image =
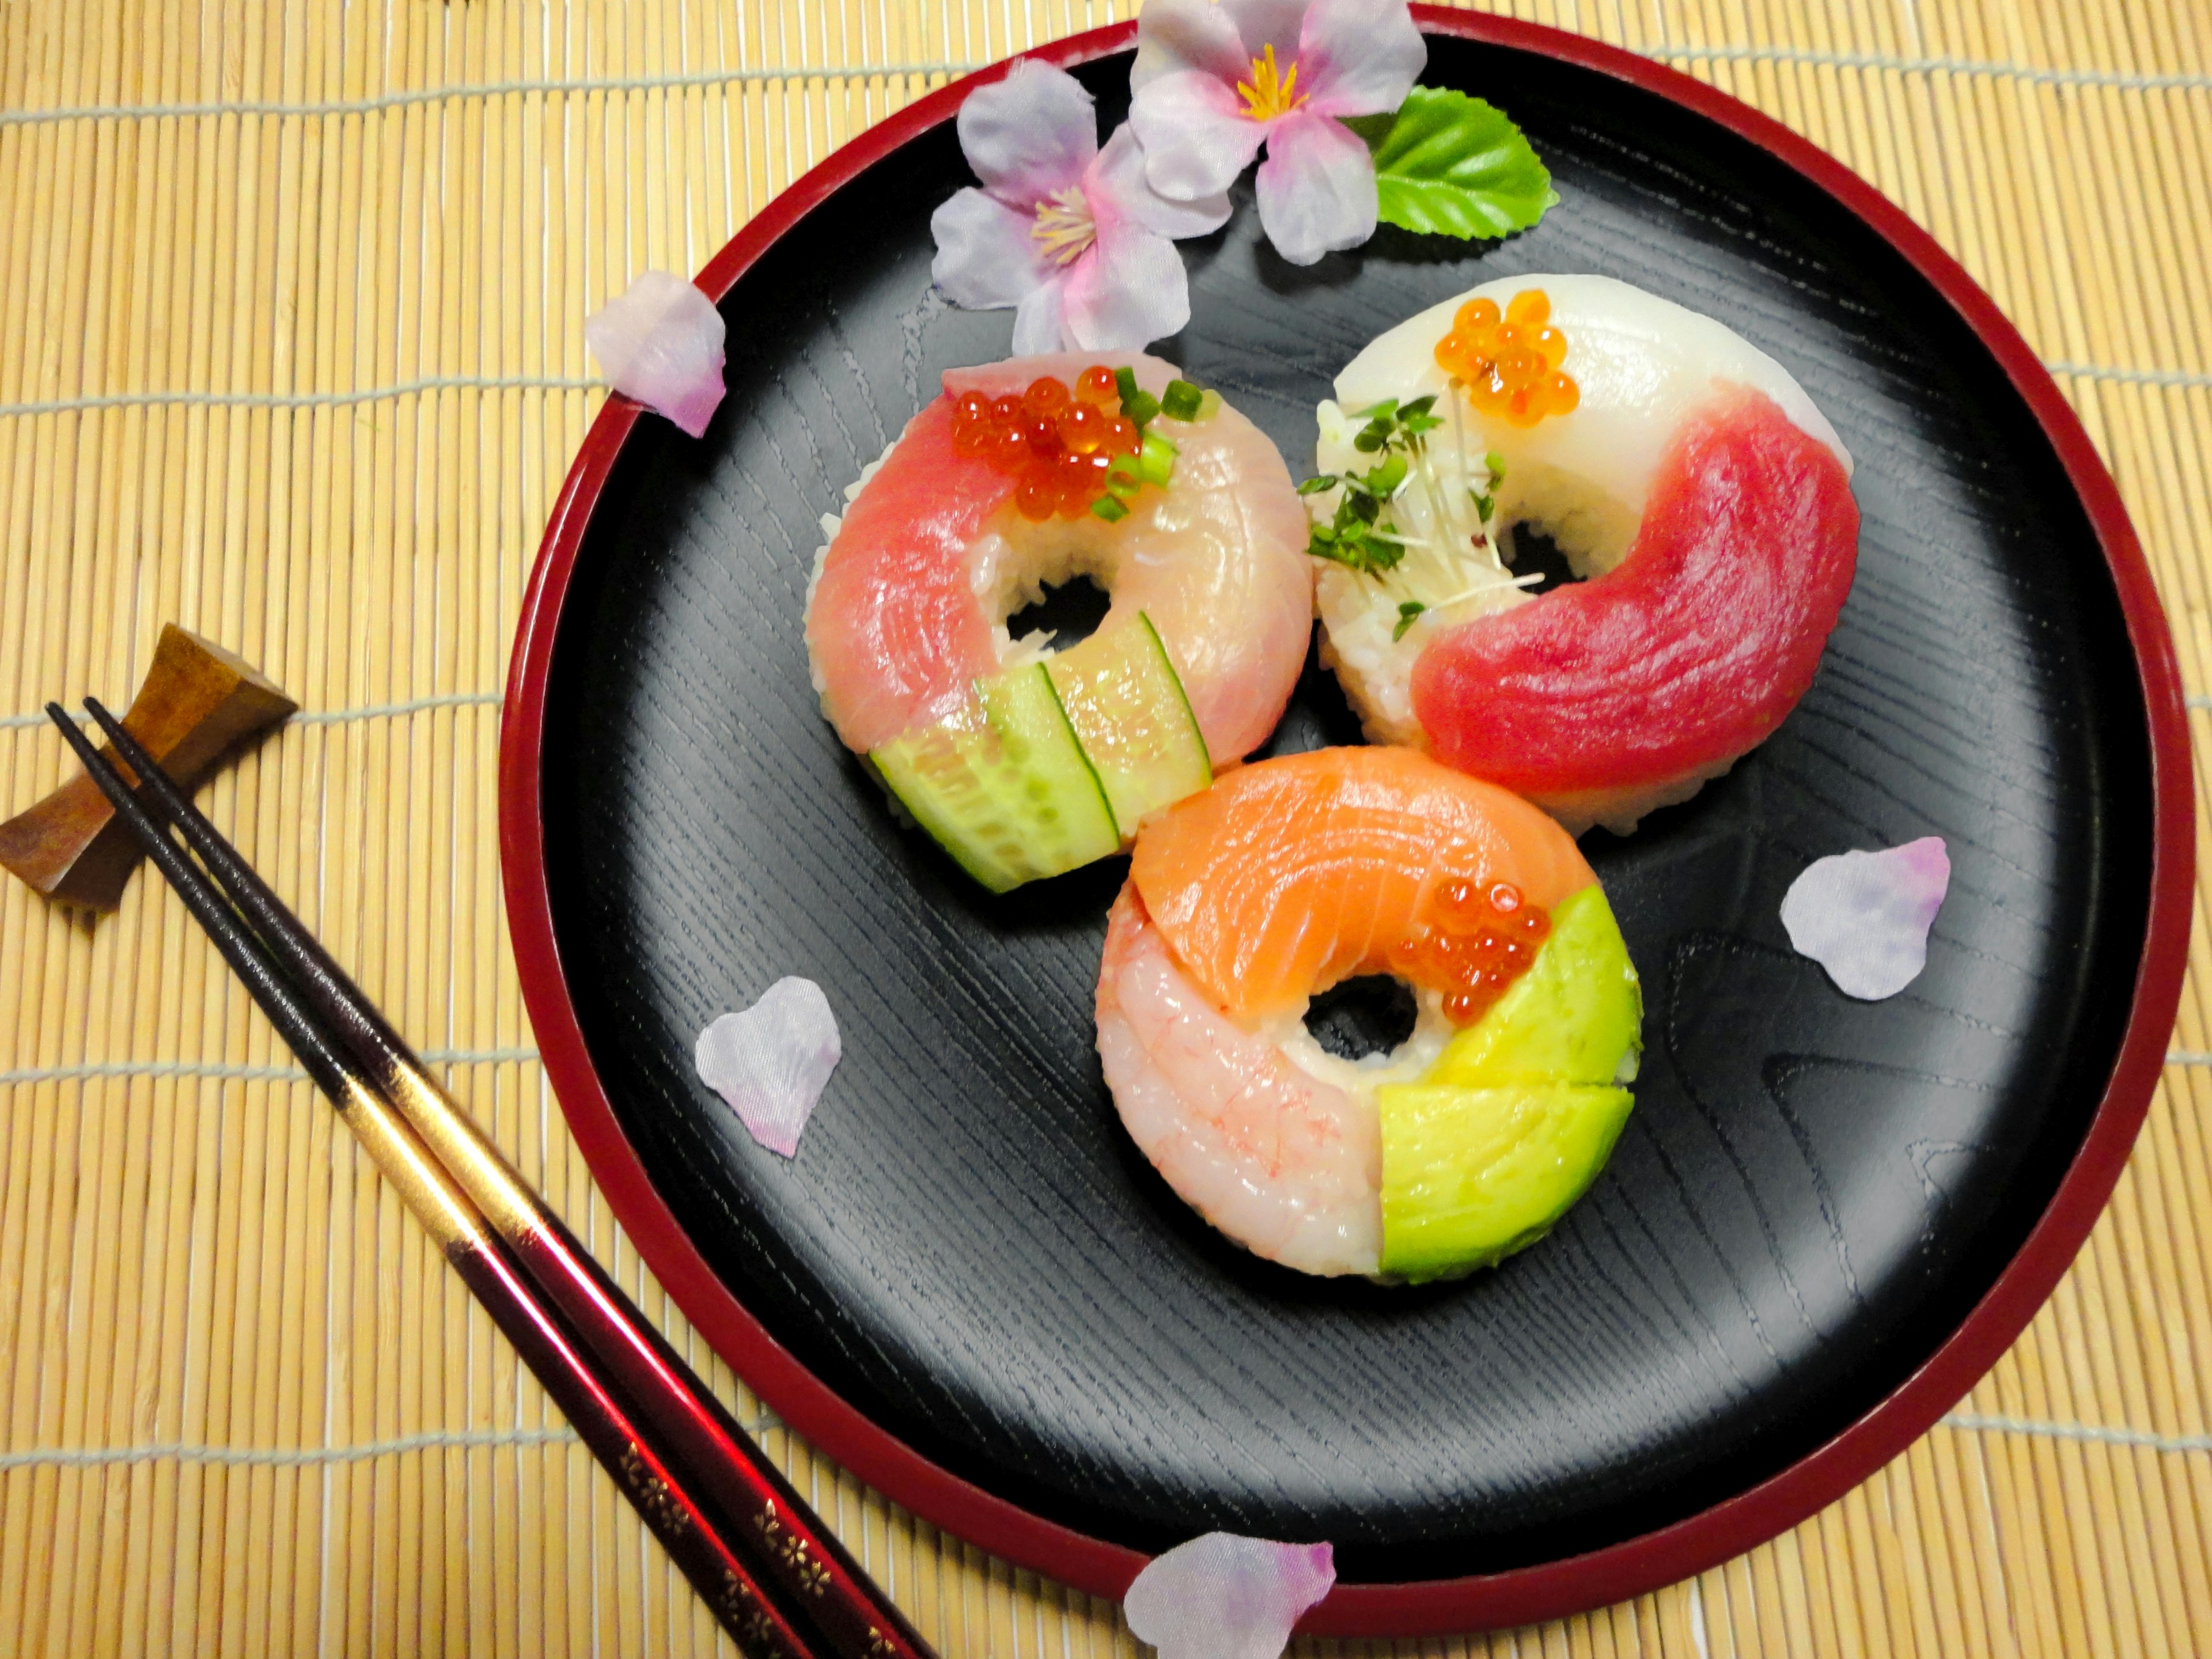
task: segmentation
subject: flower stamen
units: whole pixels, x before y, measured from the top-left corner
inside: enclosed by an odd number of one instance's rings
[[[1056,264],[1063,266],[1073,263],[1096,241],[1096,223],[1087,198],[1079,185],[1069,185],[1041,199],[1036,206],[1036,222],[1029,232]]]
[[[1279,71],[1273,44],[1266,46],[1263,55],[1251,59],[1249,81],[1237,82],[1237,90],[1247,106],[1245,113],[1255,121],[1267,121],[1285,115],[1307,100],[1308,95],[1295,92],[1298,65],[1294,58],[1286,71]]]

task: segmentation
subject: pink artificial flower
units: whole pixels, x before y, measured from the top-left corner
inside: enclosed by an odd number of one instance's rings
[[[1373,160],[1364,143],[1339,118],[1389,112],[1400,107],[1426,63],[1426,47],[1401,0],[1144,0],[1132,84],[1134,99],[1129,123],[1144,148],[1148,180],[1162,195],[1182,201],[1223,192],[1266,143],[1269,155],[1256,174],[1256,194],[1262,227],[1281,257],[1299,265],[1367,240],[1378,222]]]
[[[1206,234],[1226,222],[1231,207],[1223,191],[1194,191],[1170,201],[1146,184],[1142,152],[1126,125],[1099,150],[1092,96],[1067,72],[1023,59],[1002,80],[970,94],[957,117],[962,150],[983,185],[958,191],[933,215],[934,283],[951,302],[967,308],[1016,307],[1013,353],[1133,350],[1183,328],[1190,314],[1186,272],[1170,240]]]

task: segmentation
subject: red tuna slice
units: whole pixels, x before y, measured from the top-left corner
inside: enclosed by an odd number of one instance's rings
[[[1443,632],[1419,658],[1412,682],[1413,708],[1438,758],[1576,819],[1613,821],[1686,793],[1771,734],[1808,689],[1853,578],[1860,517],[1843,466],[1829,447],[1802,430],[1765,393],[1733,386],[1686,421],[1654,477],[1636,541],[1613,571]]]
[[[952,443],[952,400],[941,396],[924,407],[848,508],[823,568],[809,610],[808,641],[824,691],[825,711],[848,747],[865,753],[960,706],[974,680],[997,667],[992,626],[969,586],[967,550],[989,519],[1012,499],[1018,480],[980,459],[957,454]]]

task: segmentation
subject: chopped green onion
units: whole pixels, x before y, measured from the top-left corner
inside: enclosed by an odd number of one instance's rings
[[[1218,392],[1208,389],[1202,393],[1199,409],[1193,419],[1200,422],[1210,420],[1218,414],[1224,403]]]
[[[1297,486],[1297,493],[1302,495],[1316,494],[1334,487],[1339,482],[1338,476],[1332,474],[1323,474],[1306,479]]]
[[[1418,601],[1406,601],[1398,605],[1399,620],[1393,631],[1392,636],[1394,642],[1401,641],[1426,608],[1425,605]]]
[[[1123,404],[1123,414],[1142,431],[1160,411],[1159,401],[1150,394],[1140,391]]]
[[[1116,522],[1127,516],[1130,510],[1127,504],[1112,493],[1099,497],[1092,503],[1090,510],[1094,515],[1109,523]]]
[[[1125,365],[1114,371],[1117,388],[1125,414],[1130,404],[1139,395],[1133,368]]]
[[[1171,477],[1174,462],[1179,452],[1175,445],[1161,434],[1148,432],[1145,434],[1138,459],[1138,471],[1146,480],[1164,486]]]
[[[1160,401],[1160,411],[1171,419],[1186,422],[1195,419],[1202,400],[1200,389],[1188,381],[1178,378],[1170,380]]]

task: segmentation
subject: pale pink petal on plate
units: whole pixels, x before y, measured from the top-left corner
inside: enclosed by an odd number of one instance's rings
[[[1270,137],[1267,158],[1259,168],[1255,182],[1261,224],[1279,253],[1293,264],[1312,264],[1327,252],[1358,246],[1371,236],[1377,222],[1378,198],[1372,158],[1364,143],[1339,121],[1301,110],[1278,120]]]
[[[1200,1536],[1156,1557],[1138,1576],[1125,1596],[1124,1611],[1133,1634],[1158,1649],[1160,1659],[1279,1659],[1302,1612],[1324,1598],[1334,1581],[1332,1545],[1287,1545],[1218,1532]]]
[[[1343,118],[1396,111],[1426,65],[1426,44],[1411,19],[1407,0],[1315,0],[1305,17],[1298,52],[1299,90],[1310,95],[1308,112]]]
[[[1007,206],[981,190],[969,188],[956,192],[933,212],[930,226],[938,247],[931,271],[936,285],[952,303],[971,310],[1016,306],[1055,273],[1041,245],[1030,233],[1035,216]]]
[[[821,988],[811,980],[793,976],[780,979],[747,1011],[720,1016],[700,1036],[694,1057],[699,1077],[725,1099],[757,1144],[787,1158],[793,1156],[823,1088],[841,1058],[842,1046],[835,1016]]]
[[[988,192],[1011,207],[1030,211],[1040,199],[1075,184],[1097,150],[1096,116],[1091,94],[1067,72],[1033,60],[1018,60],[1003,80],[976,89],[963,101],[956,120],[963,153]]]
[[[1066,325],[1075,343],[1084,350],[1106,352],[1133,351],[1181,330],[1190,319],[1186,270],[1172,242],[1131,220],[1113,226],[1101,224],[1099,241],[1073,268],[1065,289]]]
[[[1163,196],[1184,202],[1215,197],[1224,192],[1254,157],[1267,136],[1267,125],[1247,117],[1232,86],[1212,75],[1194,70],[1166,74],[1147,83],[1134,96],[1129,122],[1144,149],[1148,181]]]
[[[588,349],[613,388],[658,411],[694,437],[701,435],[724,395],[725,323],[715,306],[692,283],[671,273],[650,270],[639,275],[628,289],[587,318],[584,329]]]
[[[1139,18],[1138,51],[1129,77],[1133,93],[1162,75],[1183,70],[1200,70],[1232,83],[1248,72],[1249,61],[1241,42],[1236,20],[1226,9],[1206,0],[1146,0]]]
[[[1190,201],[1174,200],[1159,195],[1148,182],[1145,154],[1131,125],[1119,126],[1085,175],[1084,190],[1103,235],[1106,225],[1127,217],[1174,240],[1206,234],[1219,228],[1229,218],[1232,207],[1225,192]]]
[[[1780,917],[1796,951],[1821,963],[1838,988],[1852,997],[1871,1000],[1893,996],[1916,978],[1925,966],[1928,933],[1946,896],[1951,868],[1945,842],[1933,836],[1877,852],[1855,851],[1817,860],[1796,879],[1783,900]]]
[[[1287,72],[1299,49],[1302,26],[1309,8],[1309,0],[1219,0],[1219,9],[1234,18],[1247,61],[1243,73],[1249,74],[1249,60],[1261,58],[1268,46],[1274,46],[1279,70]]]

